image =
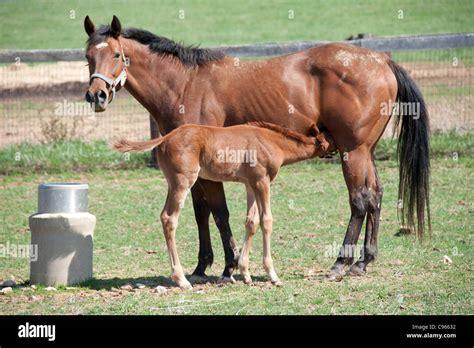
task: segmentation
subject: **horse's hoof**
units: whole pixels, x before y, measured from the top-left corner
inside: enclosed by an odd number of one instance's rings
[[[331,281],[338,282],[342,280],[345,274],[341,271],[343,270],[336,269],[338,270],[331,269],[326,275],[326,279],[327,281]]]
[[[326,280],[328,281],[339,282],[343,280],[344,275],[331,273],[328,273],[326,276]]]
[[[327,273],[326,276],[326,280],[338,282],[342,280],[345,274],[344,267],[344,265],[342,264],[337,263],[333,265]]]
[[[356,263],[352,265],[346,273],[347,276],[364,276],[366,273],[366,271]]]
[[[203,284],[208,282],[209,280],[207,276],[208,275],[194,275],[194,274],[190,276],[189,280],[191,284]]]
[[[233,276],[228,277],[224,276],[222,276],[218,279],[217,284],[221,284],[234,283],[236,282]]]

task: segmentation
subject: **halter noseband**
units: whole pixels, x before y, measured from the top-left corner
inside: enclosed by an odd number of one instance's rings
[[[102,80],[111,87],[112,93],[112,97],[110,101],[111,103],[115,97],[116,92],[116,88],[119,84],[122,88],[125,84],[127,77],[126,68],[129,64],[124,54],[123,48],[121,43],[118,39],[120,45],[122,61],[123,61],[123,67],[121,72],[118,77],[114,80],[104,75],[99,73],[95,73],[90,76],[89,84],[91,84],[94,78],[98,78]]]

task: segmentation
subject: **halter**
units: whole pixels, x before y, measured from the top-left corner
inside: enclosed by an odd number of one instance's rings
[[[89,82],[91,85],[93,78],[98,78],[102,80],[111,87],[112,93],[112,97],[110,101],[111,102],[112,102],[115,96],[116,92],[116,88],[120,83],[120,87],[124,86],[127,78],[126,67],[129,66],[128,60],[126,59],[121,42],[118,39],[120,45],[122,61],[123,61],[123,67],[121,72],[115,80],[112,79],[104,75],[99,73],[95,73],[90,76],[90,80]]]

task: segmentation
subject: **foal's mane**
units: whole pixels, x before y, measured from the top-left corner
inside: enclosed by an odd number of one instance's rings
[[[311,145],[315,145],[315,141],[309,137],[305,135],[292,130],[286,127],[262,121],[248,122],[248,126],[249,125],[261,128],[265,128],[273,131],[298,142]]]
[[[121,36],[134,40],[149,47],[152,52],[162,55],[172,55],[185,65],[203,65],[211,61],[216,61],[221,59],[226,55],[222,52],[223,51],[199,48],[198,46],[186,46],[164,37],[158,36],[148,31],[134,28],[123,29]],[[111,26],[107,25],[103,25],[96,30],[89,38],[87,42],[88,47],[99,44],[112,36]]]

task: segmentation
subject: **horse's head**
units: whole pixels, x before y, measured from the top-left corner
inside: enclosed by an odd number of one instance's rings
[[[94,25],[87,15],[84,21],[84,27],[86,32],[89,36],[86,49],[86,58],[88,61],[90,76],[90,85],[85,97],[86,101],[94,105],[96,112],[102,112],[113,99],[117,90],[124,86],[127,76],[126,69],[128,62],[124,54],[121,42],[120,43],[121,26],[120,22],[116,16],[114,16],[110,26],[103,26],[96,30]]]

